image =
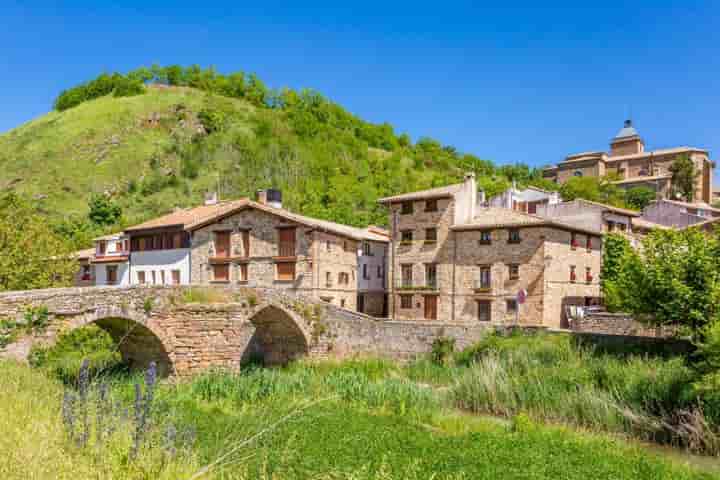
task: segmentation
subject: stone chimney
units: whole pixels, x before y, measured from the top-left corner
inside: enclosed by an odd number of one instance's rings
[[[207,192],[205,196],[205,200],[204,204],[207,205],[214,205],[218,203],[218,197],[217,192]]]
[[[642,153],[644,150],[644,142],[632,124],[632,120],[628,119],[624,123],[623,127],[613,139],[610,144],[611,149],[609,155],[610,157],[624,155]]]
[[[256,193],[256,202],[273,207],[278,209],[282,208],[282,192],[277,189],[266,189],[262,190],[258,190]]]
[[[464,181],[459,191],[454,194],[455,202],[455,207],[454,224],[460,224],[469,223],[474,218],[476,209],[477,199],[477,186],[474,172],[465,173]]]

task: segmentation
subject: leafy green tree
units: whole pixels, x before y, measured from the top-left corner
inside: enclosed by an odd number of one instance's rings
[[[618,206],[624,206],[623,192],[608,179],[586,176],[580,177],[572,177],[561,186],[559,190],[563,198],[568,201],[574,200],[579,198]]]
[[[641,248],[622,256],[622,268],[608,279],[603,288],[612,290],[613,300],[618,307],[651,324],[658,325],[676,324],[685,326],[695,338],[702,336],[702,331],[708,324],[717,319],[720,307],[720,243],[716,235],[708,236],[698,229],[678,230],[656,230],[643,239]]]
[[[77,269],[77,261],[71,256],[71,248],[67,241],[55,233],[45,218],[33,210],[28,202],[13,194],[8,194],[0,198],[0,290],[18,290],[66,286],[71,284],[73,276]]]
[[[656,199],[656,192],[651,188],[643,186],[639,186],[627,190],[625,194],[625,203],[632,208],[639,210],[643,210],[648,204]]]
[[[679,156],[674,160],[669,169],[672,175],[671,179],[674,190],[686,201],[690,202],[694,201],[695,183],[698,173],[692,161],[688,155],[684,154]]]
[[[105,195],[97,194],[92,194],[88,203],[89,209],[88,217],[90,221],[96,225],[103,226],[112,225],[118,222],[122,215],[122,208]]]
[[[620,234],[610,233],[603,240],[602,265],[600,279],[606,306],[611,310],[619,310],[622,306],[622,298],[617,290],[618,280],[623,271],[626,263],[634,260],[633,256],[635,253],[626,237]]]

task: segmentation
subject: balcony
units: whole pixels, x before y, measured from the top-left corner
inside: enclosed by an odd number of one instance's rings
[[[477,293],[489,293],[492,289],[491,282],[482,280],[475,280],[474,285],[474,291]]]
[[[296,255],[295,242],[280,242],[278,250],[278,256],[286,258],[293,257]]]
[[[423,285],[416,285],[409,282],[399,281],[396,285],[396,290],[405,291],[437,291],[438,289],[437,282],[428,282]]]

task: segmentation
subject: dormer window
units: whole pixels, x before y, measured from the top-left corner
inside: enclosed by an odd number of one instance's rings
[[[401,214],[405,215],[408,214],[412,214],[413,212],[413,202],[407,201],[409,202],[402,202],[401,207]]]

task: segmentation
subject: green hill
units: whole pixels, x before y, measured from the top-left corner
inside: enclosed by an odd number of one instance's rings
[[[475,170],[486,189],[502,189],[511,179],[539,183],[539,172],[522,165],[499,167],[472,155],[462,154],[427,137],[413,144],[407,135],[397,135],[390,125],[367,123],[313,91],[270,91],[253,75],[246,77],[241,73],[225,76],[195,67],[157,67],[152,71],[143,68],[125,75],[103,76],[61,94],[55,104],[56,110],[0,136],[0,192],[11,190],[30,197],[38,209],[57,222],[85,222],[89,197],[94,193],[107,195],[123,209],[123,224],[131,223],[201,201],[206,191],[219,191],[221,198],[236,198],[270,186],[283,189],[285,206],[302,213],[354,225],[383,224],[387,219],[376,201],[379,197],[419,188],[428,188],[459,180],[465,171]],[[111,83],[120,77],[125,93],[133,96],[117,96],[120,88]]]

